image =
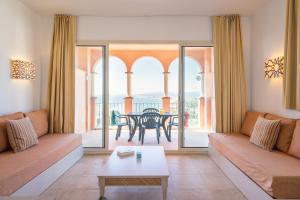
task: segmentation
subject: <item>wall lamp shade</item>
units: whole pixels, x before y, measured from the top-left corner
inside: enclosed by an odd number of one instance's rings
[[[275,58],[271,59],[270,59],[266,62],[265,63],[265,78],[269,79],[271,78],[275,78],[282,77],[284,72],[284,58],[283,56]]]
[[[36,68],[34,64],[33,63],[21,60],[12,60],[11,63],[11,78],[14,79],[20,79],[31,80],[35,80],[36,76]]]

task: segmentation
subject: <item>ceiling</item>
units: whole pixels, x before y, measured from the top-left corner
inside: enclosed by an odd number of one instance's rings
[[[232,14],[240,14],[244,16],[252,15],[256,9],[257,9],[269,0],[19,0],[27,5],[41,14],[47,15],[60,14],[84,15],[85,16],[105,16],[109,17],[120,16],[126,17],[135,16],[205,16]]]

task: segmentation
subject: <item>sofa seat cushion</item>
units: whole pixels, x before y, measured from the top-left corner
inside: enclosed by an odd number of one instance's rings
[[[270,195],[275,198],[300,198],[300,160],[288,155],[288,154],[278,151],[269,152],[257,147],[249,142],[249,137],[239,133],[225,134],[213,133],[209,135],[210,144],[255,182]]]
[[[12,152],[14,151],[7,151],[0,154],[0,161],[1,165],[0,170],[0,196],[6,196],[10,195],[35,177],[40,174],[52,165],[64,157],[73,150],[81,145],[81,135],[77,134],[48,134],[39,138],[39,144],[36,145],[24,151],[17,153]]]

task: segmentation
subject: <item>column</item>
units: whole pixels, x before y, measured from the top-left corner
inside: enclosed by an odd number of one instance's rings
[[[132,74],[134,73],[130,72],[125,72],[127,75],[127,97],[131,97],[132,95],[132,83],[131,85],[132,81]]]
[[[126,114],[130,112],[132,112],[133,99],[132,94],[132,72],[125,72],[127,76],[127,95],[124,99],[125,103],[125,112]]]
[[[168,88],[169,88],[168,83],[169,85],[169,72],[163,72],[164,76],[164,97],[162,97],[163,107],[163,111],[166,112],[170,112],[170,100]]]
[[[205,99],[204,97],[200,97],[199,100],[199,122],[200,128],[202,131],[205,127],[205,107],[206,109],[205,103]]]
[[[96,110],[96,102],[97,98],[91,96],[90,99],[89,112],[90,110],[90,126],[88,130],[92,130],[96,128],[97,117],[95,116],[97,115]]]
[[[206,48],[204,53],[205,63],[204,67],[205,67],[204,81],[205,89],[205,111],[205,128],[207,129],[211,129],[212,127],[212,104],[211,100],[213,87],[213,80],[212,75],[213,75],[211,66],[212,54],[211,48]]]
[[[171,72],[163,72],[164,76],[164,96],[167,97],[168,97],[168,88],[169,80],[168,82],[169,74]]]

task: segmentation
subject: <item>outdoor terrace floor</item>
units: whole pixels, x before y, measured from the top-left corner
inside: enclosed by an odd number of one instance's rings
[[[173,129],[172,133],[172,137],[171,142],[168,142],[165,136],[163,131],[161,130],[160,144],[157,143],[156,134],[155,130],[146,130],[144,142],[144,146],[158,146],[156,145],[162,146],[167,150],[178,150],[178,131]],[[122,130],[121,135],[118,140],[115,140],[116,129],[109,129],[109,150],[114,150],[118,146],[134,146],[141,145],[141,143],[138,139],[138,129],[131,142],[128,142],[129,134],[127,129]],[[208,133],[195,129],[188,129],[186,132],[185,147],[208,147]],[[82,134],[83,138],[83,146],[92,148],[97,147],[102,147],[102,135],[100,130],[93,130]]]

